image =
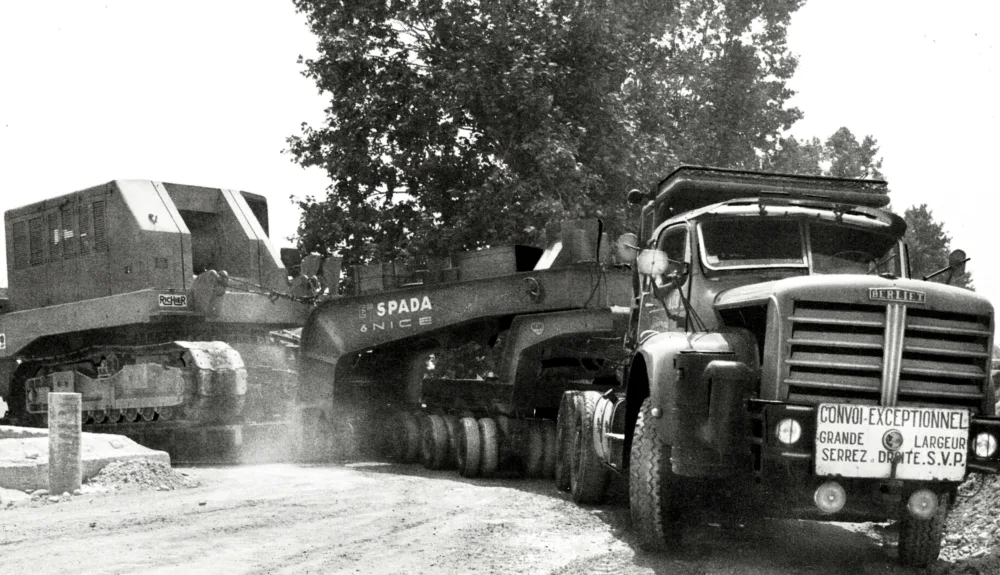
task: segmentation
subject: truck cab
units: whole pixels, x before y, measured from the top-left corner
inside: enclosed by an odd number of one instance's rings
[[[593,405],[593,426],[576,426],[593,432],[593,454],[574,454],[580,471],[592,460],[630,477],[630,502],[637,531],[654,547],[669,543],[677,515],[694,500],[719,509],[742,508],[772,516],[839,521],[900,521],[900,561],[920,565],[937,558],[948,504],[969,472],[997,473],[1000,463],[996,442],[1000,428],[990,376],[994,315],[992,304],[972,291],[910,278],[904,220],[883,208],[888,204],[886,182],[743,172],[683,166],[648,193],[632,192],[629,200],[643,206],[640,234],[620,240],[619,251],[634,253],[635,293],[625,344],[628,354],[622,386],[575,407],[585,421]],[[964,256],[946,271],[952,275],[964,264]],[[600,489],[593,488],[583,498],[593,500]]]

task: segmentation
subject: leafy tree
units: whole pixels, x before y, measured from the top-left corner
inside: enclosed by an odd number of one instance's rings
[[[498,243],[539,241],[547,222],[568,218],[602,217],[613,232],[627,226],[626,189],[646,187],[681,162],[748,168],[801,114],[784,106],[791,93],[784,85],[797,64],[785,45],[786,26],[801,0],[688,0],[684,2],[619,0],[484,0],[480,2],[433,0],[293,0],[319,39],[319,57],[305,62],[305,72],[330,99],[324,126],[302,126],[302,134],[289,138],[289,150],[298,164],[325,168],[331,181],[326,196],[301,199],[300,247],[307,251],[338,252],[348,264],[415,254],[434,255]]]
[[[778,144],[763,157],[760,167],[766,170],[807,175],[821,175],[838,177],[880,179],[884,177],[881,171],[882,163],[877,142],[872,136],[866,136],[859,142],[847,127],[842,127],[823,143],[818,138],[800,140],[790,136],[779,140]],[[926,204],[909,207],[903,214],[908,227],[905,236],[908,246],[913,277],[921,278],[948,265],[951,237],[945,233],[943,224],[936,221]],[[951,280],[953,285],[974,289],[970,273],[966,273]],[[939,282],[947,281],[948,277],[944,274],[933,279]]]
[[[865,136],[860,143],[848,128],[841,127],[823,143],[817,137],[810,140],[799,140],[791,136],[780,139],[778,143],[762,161],[760,167],[769,170],[786,173],[852,178],[881,179],[883,175],[881,171],[882,161],[878,156],[879,148],[876,140],[871,136]]]
[[[904,218],[907,224],[907,229],[905,238],[909,248],[911,271],[914,277],[921,278],[947,266],[950,250],[951,238],[944,230],[943,224],[935,220],[926,203],[919,206],[913,206],[904,211]],[[952,278],[952,285],[974,289],[970,272]],[[936,277],[932,281],[944,282],[948,279],[947,273]]]

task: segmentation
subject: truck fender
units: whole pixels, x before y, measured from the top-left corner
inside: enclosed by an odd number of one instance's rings
[[[671,417],[685,401],[677,395],[683,380],[688,381],[690,386],[702,381],[702,372],[714,359],[746,365],[747,372],[742,378],[758,379],[760,370],[759,352],[756,339],[750,331],[743,329],[728,329],[717,332],[700,332],[694,333],[672,332],[660,333],[645,340],[634,353],[629,366],[627,396],[629,414],[626,427],[627,441],[631,444],[631,435],[640,405],[647,396],[652,398],[653,405],[661,410],[662,415],[657,421],[668,443],[673,444],[677,438],[677,417]],[[698,373],[685,372],[700,365]],[[703,361],[692,361],[697,358]]]

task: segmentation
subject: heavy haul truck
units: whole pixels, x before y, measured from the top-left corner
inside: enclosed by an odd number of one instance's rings
[[[354,268],[354,294],[320,303],[302,330],[298,414],[298,449],[302,458],[317,458],[357,448],[377,449],[385,436],[391,438],[384,445],[399,461],[421,460],[428,468],[457,467],[464,476],[486,476],[515,469],[537,477],[555,474],[556,417],[563,392],[568,389],[607,391],[618,384],[624,352],[621,342],[628,319],[631,271],[612,261],[611,247],[598,222],[564,221],[546,249],[523,246],[500,247],[460,253],[405,268],[395,262]],[[444,367],[449,352],[471,343],[495,352],[495,362],[465,376]]]
[[[720,511],[739,509],[770,516],[839,521],[899,521],[899,561],[922,566],[938,558],[946,514],[960,484],[971,472],[995,474],[1000,466],[997,444],[1000,427],[990,375],[995,310],[985,298],[966,290],[910,277],[903,219],[883,209],[889,203],[885,182],[781,175],[686,167],[676,170],[648,193],[633,191],[629,200],[641,206],[641,230],[632,240],[637,289],[624,342],[627,352],[622,383],[605,391],[568,391],[557,419],[569,438],[560,463],[568,459],[574,500],[599,503],[612,473],[628,477],[631,514],[636,532],[652,547],[676,545],[682,518],[698,508]],[[964,266],[964,254],[957,253],[947,271],[951,275]]]
[[[382,266],[358,276],[355,283],[372,291],[320,305],[303,330],[303,379],[299,393],[300,447],[313,454],[327,452],[345,437],[376,437],[392,431],[391,451],[402,460],[421,459],[427,467],[456,466],[465,476],[494,474],[507,464],[533,475],[550,476],[579,503],[600,503],[614,474],[627,479],[633,527],[648,547],[676,546],[685,517],[705,511],[836,521],[899,521],[899,561],[911,565],[925,565],[938,557],[947,509],[970,472],[996,473],[1000,467],[997,443],[1000,426],[990,374],[994,321],[992,304],[973,292],[910,277],[903,221],[889,211],[885,182],[812,177],[682,167],[648,193],[630,192],[630,201],[641,206],[640,233],[618,239],[619,265],[610,265],[572,231],[563,233],[563,245],[576,238],[572,265],[552,265],[551,249],[539,258],[485,252],[452,270],[425,271],[389,286]],[[501,340],[500,376],[471,379],[444,378],[426,369],[433,352],[474,340]],[[960,273],[965,254],[955,254],[947,274]]]
[[[265,197],[245,192],[142,180],[119,180],[8,211],[5,217],[9,294],[0,317],[0,395],[10,408],[3,423],[45,425],[48,392],[69,391],[81,393],[85,431],[120,433],[183,458],[237,454],[243,442],[286,424],[297,383],[294,347],[272,336],[272,331],[302,326],[312,307],[308,297],[294,297],[280,255],[268,239],[268,211]]]

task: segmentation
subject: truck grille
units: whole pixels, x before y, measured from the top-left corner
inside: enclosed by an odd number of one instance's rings
[[[783,383],[789,400],[816,403],[827,401],[889,405],[951,405],[968,407],[978,411],[984,398],[982,387],[988,370],[990,329],[989,317],[928,310],[915,306],[796,301],[790,318],[791,328],[787,341]]]

